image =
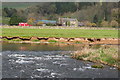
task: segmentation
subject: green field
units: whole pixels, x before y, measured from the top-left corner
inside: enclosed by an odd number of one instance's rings
[[[118,38],[118,30],[94,30],[90,29],[92,30],[88,29],[32,29],[18,28],[3,28],[2,30],[2,34],[0,36],[7,36],[11,37],[15,36],[24,37],[30,37],[34,36],[39,37],[74,37],[72,38],[76,37],[80,37],[93,38]]]
[[[40,3],[32,2],[33,3],[27,2],[3,2],[2,4],[2,8],[7,8],[5,7],[10,8],[23,9],[25,9],[32,6],[37,5]]]

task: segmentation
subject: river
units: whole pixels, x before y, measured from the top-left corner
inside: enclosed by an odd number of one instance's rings
[[[2,45],[2,77],[5,78],[118,78],[118,71],[116,68],[105,65],[105,67],[101,69],[96,68],[92,68],[91,65],[95,64],[94,63],[86,61],[76,60],[77,59],[72,59],[69,54],[77,50],[81,50],[86,47],[96,46],[95,47],[93,47],[97,49],[102,45],[81,45],[83,44],[75,45],[71,45],[65,44],[67,45],[49,44],[40,44],[42,43],[37,44],[23,43],[25,44],[19,43],[5,43],[5,41]]]

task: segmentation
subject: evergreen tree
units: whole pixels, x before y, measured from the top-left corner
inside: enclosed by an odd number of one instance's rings
[[[9,22],[10,25],[17,25],[21,22],[25,22],[24,18],[22,18],[16,15],[12,16]]]
[[[93,22],[96,23],[98,22],[98,19],[96,14],[93,19]]]

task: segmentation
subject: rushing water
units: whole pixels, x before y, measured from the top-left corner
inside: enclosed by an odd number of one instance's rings
[[[83,45],[64,45],[46,44],[28,44],[10,43],[3,43],[2,57],[2,77],[5,78],[117,78],[118,76],[118,71],[116,68],[107,66],[105,64],[105,67],[101,69],[91,68],[91,64],[92,65],[95,63],[84,61],[82,61],[70,58],[70,54],[69,56],[68,54],[73,52],[77,50],[80,50],[86,47],[88,47],[88,44],[87,46]],[[99,48],[101,46],[99,45],[95,45],[95,48]],[[91,46],[90,44],[89,46]]]

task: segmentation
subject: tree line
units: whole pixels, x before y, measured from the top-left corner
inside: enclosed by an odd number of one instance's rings
[[[6,24],[4,20],[4,18],[8,18],[10,19],[8,25],[16,25],[20,22],[27,22],[32,25],[37,25],[33,23],[35,22],[33,21],[38,20],[44,19],[47,20],[56,20],[60,17],[66,17],[77,18],[79,22],[81,22],[85,24],[85,26],[89,26],[108,27],[118,27],[118,25],[119,21],[120,21],[118,17],[119,17],[120,13],[118,11],[118,3],[112,2],[111,3],[107,2],[100,3],[98,2],[87,2],[89,3],[83,2],[50,2],[46,3],[41,3],[38,5],[31,6],[27,8],[23,9],[7,8],[8,7],[2,9],[3,23]],[[41,23],[36,24],[38,25]]]

